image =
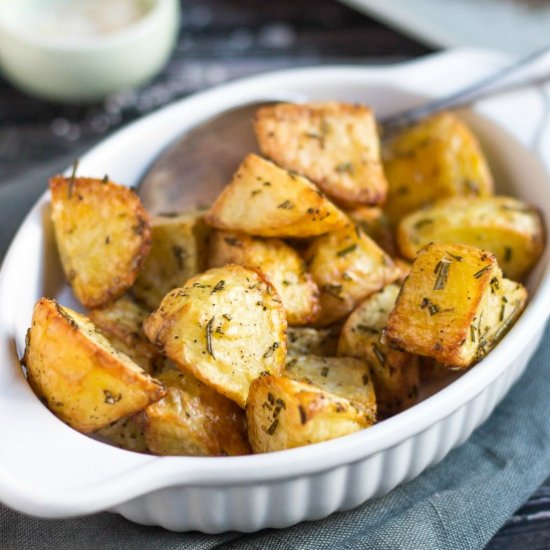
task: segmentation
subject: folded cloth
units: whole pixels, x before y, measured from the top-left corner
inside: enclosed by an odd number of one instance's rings
[[[334,514],[323,520],[305,523],[283,530],[268,529],[255,534],[225,533],[217,536],[194,533],[172,533],[156,527],[146,527],[134,524],[117,515],[106,513],[73,519],[51,520],[28,517],[0,505],[0,546],[3,550],[80,549],[195,549],[226,548],[259,549],[335,549],[390,550],[432,549],[451,550],[482,549],[506,520],[543,481],[550,472],[550,377],[547,372],[550,361],[550,327],[548,327],[542,344],[525,373],[490,417],[463,445],[453,451],[441,462],[412,481],[397,488],[388,495],[374,499],[352,511]],[[45,188],[47,177],[69,164],[70,160],[65,159],[59,163],[38,170],[23,178],[0,185],[0,255],[3,255],[16,227],[32,203]]]

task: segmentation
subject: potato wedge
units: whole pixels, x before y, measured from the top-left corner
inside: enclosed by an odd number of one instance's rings
[[[373,240],[385,251],[391,256],[396,256],[398,251],[394,233],[394,229],[387,216],[381,208],[375,207],[361,207],[346,211],[346,213],[354,223],[358,225],[364,232],[368,236]]]
[[[347,223],[347,217],[323,195],[315,185],[302,176],[282,169],[270,162],[254,154],[249,154],[245,159],[230,183],[218,197],[205,217],[208,224],[219,229],[242,232],[247,234],[264,237],[312,237],[343,226]]]
[[[281,298],[289,325],[302,325],[311,323],[316,319],[320,311],[319,300],[319,291],[310,274],[306,272],[304,261],[296,251],[279,239],[264,239],[251,237],[243,234],[219,231],[214,231],[210,240],[209,267],[217,267],[232,263],[258,270],[267,275]]]
[[[201,382],[189,373],[173,370],[167,370],[159,375],[159,379],[164,383],[167,389],[167,395],[144,410],[144,438],[150,451],[156,455],[214,456],[243,455],[251,452],[248,440],[244,411],[233,402]]]
[[[136,452],[147,453],[148,449],[144,436],[143,419],[142,413],[140,412],[135,414],[128,416],[122,418],[97,430],[94,434],[101,440],[123,449]]]
[[[302,327],[289,327],[287,333],[287,355],[317,355],[330,357],[336,355],[337,346],[341,328],[339,324],[324,328]]]
[[[246,411],[250,444],[255,453],[269,452],[297,447],[328,440],[355,432],[369,426],[373,423],[363,410],[348,400],[322,390],[311,384],[301,382],[285,377],[266,375],[258,378],[252,382]]]
[[[385,335],[386,341],[391,347],[419,355],[431,357],[453,368],[466,368],[484,356],[496,342],[503,332],[522,310],[526,297],[525,291],[521,285],[503,280],[501,271],[493,254],[470,246],[451,244],[431,244],[420,251],[403,286],[394,308],[390,314]]]
[[[455,196],[487,196],[492,194],[493,186],[492,177],[487,163],[477,140],[465,124],[453,114],[446,112],[428,118],[406,129],[393,138],[388,140],[383,150],[384,168],[389,184],[389,191],[385,209],[391,221],[396,223],[405,215],[440,199]]]
[[[380,155],[380,145],[375,118],[371,109],[364,106],[333,102],[321,102],[305,104],[282,103],[260,109],[255,117],[255,130],[262,153],[284,168],[298,172],[316,183],[328,195],[340,203],[352,205],[376,205],[384,202],[388,186],[383,170]]]
[[[192,212],[171,216],[157,216],[152,219],[152,244],[150,252],[140,272],[132,289],[133,294],[151,310],[157,308],[164,296],[171,290],[180,286],[187,280],[206,268],[207,246],[209,228],[204,221],[204,215],[199,212]]]
[[[116,351],[107,340],[86,317],[58,304],[52,300],[42,298],[37,302],[33,314],[32,325],[27,334],[26,348],[23,362],[27,369],[29,382],[35,391],[46,403],[49,409],[65,422],[77,430],[85,433],[94,431],[123,417],[138,411],[164,396],[165,390],[161,383],[148,375],[128,357]]]
[[[303,356],[288,356],[285,368],[285,376],[297,381],[312,384],[322,390],[347,399],[363,410],[366,416],[373,424],[376,420],[377,401],[368,363],[361,359],[349,357],[326,357],[311,355]]]
[[[544,247],[544,232],[540,214],[533,208],[516,198],[500,196],[496,197],[455,197],[439,201],[428,207],[410,214],[401,220],[397,234],[399,246],[402,255],[413,260],[418,251],[431,242],[448,242],[466,244],[488,250],[496,256],[505,276],[517,281],[525,276],[541,255]]]
[[[344,229],[316,238],[306,253],[306,260],[309,270],[320,289],[321,315],[316,323],[321,326],[326,326],[348,315],[361,300],[398,278],[400,274],[390,257],[358,227],[350,224]]]
[[[145,334],[142,327],[145,320],[149,316],[149,312],[125,295],[103,308],[90,310],[88,316],[94,324],[107,338],[114,348],[128,356],[149,374],[153,374],[164,361],[161,355]]]
[[[359,305],[348,318],[343,328],[338,345],[338,355],[343,356],[358,357],[367,361],[373,380],[380,418],[387,418],[404,410],[416,403],[419,389],[419,370],[417,357],[408,353],[392,349],[380,341],[383,331],[387,325],[388,317],[395,304],[400,288],[397,284],[390,284],[380,291],[370,296]]]
[[[52,209],[51,214],[58,248],[63,269],[77,299],[88,308],[101,307],[121,296],[133,283],[149,251],[151,243],[150,220],[137,195],[130,189],[107,180],[84,178],[66,178],[56,175],[49,183],[51,193]]]
[[[171,291],[144,324],[144,329],[150,340],[158,346],[183,370],[189,372],[205,383],[244,407],[246,403],[250,382],[264,372],[278,374],[282,373],[286,352],[286,322],[284,310],[280,299],[272,285],[264,276],[252,270],[236,265],[229,265],[219,268],[215,268],[188,280],[184,287]]]

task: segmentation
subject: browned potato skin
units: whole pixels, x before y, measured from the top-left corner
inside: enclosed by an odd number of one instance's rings
[[[317,322],[318,326],[326,326],[348,315],[361,300],[399,278],[400,273],[389,256],[357,226],[349,224],[346,228],[322,236],[315,239],[306,254],[306,262],[311,273],[321,292],[321,313]]]
[[[171,291],[163,300],[160,306],[145,322],[144,329],[150,340],[157,346],[184,371],[190,372],[200,380],[234,401],[244,408],[252,380],[264,372],[280,374],[283,368],[286,354],[286,334],[287,324],[281,300],[269,280],[262,274],[241,266],[231,264],[220,268],[214,268],[187,281],[184,287]]]
[[[398,227],[397,237],[401,254],[410,259],[414,259],[418,251],[431,242],[452,242],[466,244],[487,250],[494,253],[506,277],[516,280],[521,280],[538,260],[544,249],[544,231],[541,216],[534,208],[516,198],[501,196],[492,197],[454,197],[438,201],[431,206],[412,213],[403,218]]]
[[[391,256],[397,256],[398,250],[393,227],[384,211],[378,207],[359,207],[345,212],[350,218],[357,225],[386,252]]]
[[[122,418],[98,430],[93,434],[101,440],[115,446],[126,450],[143,453],[148,453],[148,448],[144,437],[143,416],[143,412],[138,413]]]
[[[380,146],[376,123],[372,110],[364,106],[333,102],[321,102],[305,104],[282,103],[260,109],[255,117],[255,130],[262,153],[281,166],[304,175],[316,183],[322,190],[339,203],[350,205],[376,205],[384,202],[388,185],[384,174],[380,157]]]
[[[289,378],[266,375],[258,378],[251,384],[249,398],[246,409],[250,444],[255,453],[269,452],[297,447],[324,441],[352,433],[372,425],[372,421],[350,401],[320,389],[311,384],[296,381]]]
[[[363,411],[372,424],[377,420],[377,401],[369,367],[365,360],[351,357],[325,357],[313,355],[288,356],[285,368],[285,376],[297,381],[311,384],[320,389],[346,399],[353,403],[357,408]]]
[[[245,266],[263,272],[270,280],[280,296],[286,311],[288,325],[304,325],[309,324],[316,320],[320,311],[319,300],[319,291],[310,274],[306,272],[305,264],[296,251],[279,239],[264,239],[251,237],[241,233],[214,231],[210,240],[209,267],[217,267],[232,263]]]
[[[60,419],[79,431],[86,433],[94,431],[123,417],[136,412],[164,396],[165,390],[162,384],[148,375],[127,357],[116,351],[85,317],[59,305],[53,300],[42,298],[35,306],[31,327],[28,332],[26,349],[23,361],[27,368],[29,382],[34,390]]]
[[[159,379],[167,386],[167,395],[144,410],[144,428],[145,440],[150,451],[158,455],[223,456],[245,455],[251,452],[248,441],[245,416],[243,410],[233,402],[201,382],[190,374],[175,370],[169,370],[160,374]]]
[[[502,298],[511,293],[509,283],[521,290],[525,290],[518,284],[509,282],[503,278],[495,257],[491,253],[472,247],[447,243],[429,245],[419,252],[390,316],[385,334],[386,342],[392,347],[432,358],[453,368],[467,368],[485,355],[497,339],[493,333],[498,326],[501,313],[504,309],[501,321],[507,325],[510,315],[515,319],[524,305],[520,303],[512,313],[505,304],[503,309]],[[442,264],[447,264],[446,276],[442,277]]]
[[[417,357],[408,353],[392,349],[380,341],[381,337],[386,326],[389,314],[399,293],[399,285],[391,284],[363,301],[348,318],[343,327],[338,345],[338,355],[356,357],[367,360],[374,383],[380,418],[387,418],[409,408],[417,402],[419,387],[419,371]]]
[[[110,181],[87,178],[66,178],[57,175],[49,181],[52,204],[52,217],[58,249],[65,274],[78,300],[88,308],[101,307],[116,299],[132,286],[143,264],[151,246],[150,220],[137,195],[130,189]]]
[[[230,183],[218,197],[205,217],[206,221],[215,228],[232,231],[237,231],[260,237],[301,238],[313,237],[343,226],[348,222],[346,215],[332,204],[314,184],[302,176],[285,170],[254,154],[250,154],[244,160]]]
[[[125,295],[106,306],[102,308],[90,310],[88,314],[89,318],[101,331],[115,348],[125,354],[148,373],[152,375],[163,362],[162,356],[144,333],[142,326],[149,315],[148,311],[132,300],[129,296]]]
[[[302,327],[289,327],[287,333],[287,355],[314,355],[330,357],[336,355],[337,346],[341,328],[339,324],[324,328]]]
[[[493,180],[485,158],[476,138],[464,123],[451,113],[445,112],[426,119],[404,130],[390,139],[386,140],[383,153],[384,169],[389,185],[389,189],[385,210],[393,223],[397,223],[404,215],[423,207],[439,199],[455,196],[487,196],[493,193]]]
[[[207,244],[209,228],[204,221],[204,214],[199,212],[189,212],[173,216],[157,216],[152,218],[152,247],[132,289],[133,294],[151,310],[157,308],[164,296],[171,290],[178,287],[191,277],[202,271],[206,268]]]

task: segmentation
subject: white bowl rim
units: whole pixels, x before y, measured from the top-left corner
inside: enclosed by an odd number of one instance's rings
[[[414,407],[371,428],[332,441],[270,454],[218,458],[198,457],[156,457],[141,455],[124,474],[85,488],[85,495],[82,488],[53,493],[38,487],[30,487],[21,480],[11,479],[0,462],[0,495],[6,503],[28,512],[52,517],[89,513],[119,504],[148,492],[168,486],[219,486],[240,484],[271,483],[281,479],[313,474],[358,461],[422,432],[438,420],[448,416],[479,393],[506,370],[506,366],[522,351],[521,343],[529,340],[534,326],[541,327],[549,313],[546,305],[550,296],[550,265],[546,265],[539,287],[522,316],[498,346],[478,365],[452,384]],[[450,63],[468,59],[493,68],[503,63],[503,56],[483,50],[458,49],[429,56],[408,63],[379,67],[335,66],[277,71],[232,82],[181,100],[131,124],[113,135],[88,152],[83,161],[133,131],[139,125],[147,124],[153,119],[169,115],[182,104],[189,104],[199,99],[207,101],[229,91],[234,92],[251,88],[266,81],[288,78],[296,75],[357,78],[378,78],[380,82],[393,73],[410,70],[426,69],[443,61]],[[2,295],[5,267],[17,248],[22,232],[21,228],[7,253],[0,275],[0,296]],[[46,200],[46,192],[28,215],[21,227]],[[123,458],[137,454],[113,448],[113,453]],[[8,345],[6,335],[2,334],[0,344]],[[134,483],[139,474],[139,484]]]
[[[88,52],[96,52],[101,53],[108,49],[115,48],[134,43],[164,23],[164,18],[171,15],[174,4],[179,14],[179,3],[175,0],[151,0],[151,6],[145,14],[140,19],[125,27],[115,32],[95,37],[79,37],[77,41],[75,37],[53,36],[49,34],[39,34],[23,33],[24,25],[20,28],[7,22],[0,9],[0,32],[4,33],[18,41],[29,44],[37,48],[57,52],[63,51]]]

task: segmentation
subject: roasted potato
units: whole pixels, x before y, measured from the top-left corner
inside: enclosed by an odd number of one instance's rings
[[[373,240],[386,252],[391,256],[396,256],[398,251],[394,233],[394,228],[383,210],[378,207],[361,207],[346,211],[346,213],[354,223],[358,225],[364,232],[368,236]]]
[[[324,391],[311,384],[294,380],[290,378],[267,375],[258,378],[252,382],[246,411],[250,444],[255,453],[269,452],[297,447],[324,441],[352,433],[372,425],[372,419],[366,414],[364,409],[347,400],[329,392]]]
[[[387,418],[412,406],[417,400],[419,388],[419,371],[417,357],[408,353],[392,349],[380,341],[383,331],[386,327],[389,314],[393,308],[400,289],[397,284],[390,284],[380,291],[370,296],[359,305],[348,318],[343,327],[338,345],[338,355],[356,357],[366,360],[370,368],[375,390],[380,418]]]
[[[289,325],[302,325],[311,323],[317,318],[320,309],[319,302],[319,291],[310,274],[306,272],[304,261],[296,251],[279,239],[264,239],[251,237],[244,234],[216,231],[211,235],[209,262],[209,267],[217,267],[232,263],[258,270],[268,276],[281,298]]]
[[[120,448],[136,452],[147,453],[148,449],[144,435],[143,420],[143,416],[140,411],[139,413],[124,417],[116,421],[101,428],[94,433],[100,439]]]
[[[446,112],[428,118],[408,128],[385,142],[383,153],[385,173],[389,183],[389,191],[385,209],[391,221],[396,223],[405,215],[440,199],[455,196],[487,196],[492,194],[493,182],[487,163],[477,140],[464,123],[453,114]]]
[[[496,197],[455,197],[439,201],[433,205],[410,214],[402,219],[398,227],[398,241],[401,255],[413,260],[418,251],[430,242],[448,242],[471,245],[490,251],[496,256],[505,276],[519,281],[530,269],[539,258],[544,248],[544,232],[540,215],[536,210],[518,199],[502,196]]]
[[[107,180],[56,176],[49,181],[51,194],[52,210],[51,214],[58,248],[63,269],[77,299],[88,308],[101,307],[121,296],[133,283],[149,251],[151,243],[150,220],[137,195],[130,189]]]
[[[90,310],[88,316],[94,324],[107,338],[114,348],[130,357],[133,361],[147,372],[152,375],[162,363],[163,359],[161,355],[145,334],[142,327],[144,322],[149,315],[149,311],[143,308],[126,295],[102,308]]]
[[[320,326],[325,326],[348,315],[361,300],[399,278],[400,273],[389,256],[357,226],[350,225],[343,229],[332,232],[315,239],[306,253],[306,259],[309,270],[320,289],[321,314],[317,322]]]
[[[262,373],[281,374],[286,354],[286,322],[284,309],[280,299],[271,283],[262,274],[235,264],[219,268],[215,268],[192,278],[181,288],[171,291],[163,300],[160,306],[145,322],[144,329],[150,340],[162,349],[182,370],[187,371],[243,407],[246,403],[250,382]]]
[[[365,360],[349,357],[326,357],[311,355],[303,356],[288,356],[285,368],[285,376],[297,381],[309,383],[323,390],[347,399],[363,410],[373,424],[376,420],[377,402],[368,364]]]
[[[312,182],[299,175],[285,170],[254,154],[250,154],[245,159],[230,183],[217,198],[206,216],[206,221],[215,228],[239,232],[262,237],[296,237],[303,238],[316,236],[345,225],[348,220],[344,213],[331,203]]]
[[[325,328],[301,327],[289,327],[287,333],[287,355],[309,355],[332,356],[336,355],[337,346],[341,328],[342,327],[338,324]]]
[[[411,353],[430,357],[453,368],[466,368],[485,355],[522,310],[526,299],[526,292],[521,285],[503,279],[494,254],[469,246],[446,243],[429,245],[419,252],[390,316],[385,334],[386,341],[391,347]]]
[[[149,308],[156,309],[164,296],[171,290],[180,286],[187,280],[206,268],[206,250],[209,228],[204,221],[203,214],[195,211],[174,216],[157,216],[152,219],[152,247],[143,267],[138,276],[132,290],[135,296]]]
[[[36,304],[33,315],[32,325],[28,332],[23,362],[27,369],[28,379],[35,392],[59,418],[77,430],[85,433],[94,431],[123,417],[138,411],[165,395],[164,386],[157,380],[149,376],[127,356],[116,351],[107,340],[86,317],[58,304],[52,300],[42,298]]]
[[[153,454],[164,455],[215,456],[242,455],[250,453],[244,412],[235,403],[204,384],[190,374],[174,370],[167,370],[159,375],[159,379],[164,383],[167,389],[167,395],[144,410],[144,436],[148,448]]]
[[[363,106],[332,102],[297,104],[282,103],[260,109],[255,117],[255,130],[262,153],[284,168],[298,172],[316,183],[328,195],[340,203],[352,205],[376,205],[384,202],[388,186],[383,170],[380,155],[380,146],[376,123],[372,109]]]

